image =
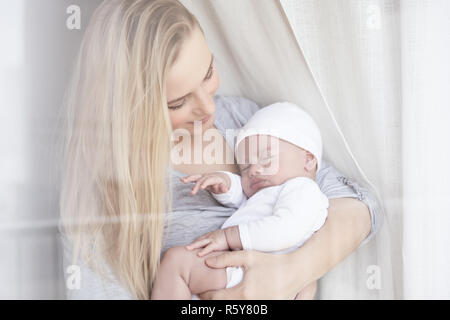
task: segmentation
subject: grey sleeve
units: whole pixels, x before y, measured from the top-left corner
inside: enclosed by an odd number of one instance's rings
[[[71,265],[72,247],[70,243],[65,236],[61,236],[63,251],[63,261],[66,289],[66,298],[70,300],[132,300],[134,299],[129,291],[121,286],[117,280],[115,279],[107,266],[105,266],[108,275],[108,279],[95,272],[85,263],[81,262],[74,266],[75,268],[67,268]],[[74,276],[79,277],[79,281],[74,281]],[[72,270],[69,274],[68,270]]]
[[[317,174],[316,182],[317,182],[321,190],[329,199],[338,198],[355,198],[365,203],[369,210],[371,217],[371,232],[360,245],[361,246],[370,241],[379,230],[383,222],[383,213],[381,205],[373,194],[366,189],[360,186],[355,182],[347,178],[327,162],[323,161],[323,166]]]
[[[253,114],[257,112],[260,108],[255,102],[251,100],[244,97],[238,96],[230,96],[216,95],[215,100],[216,104],[222,107],[217,111],[221,114],[219,116],[221,120],[226,128],[239,128],[246,124]]]

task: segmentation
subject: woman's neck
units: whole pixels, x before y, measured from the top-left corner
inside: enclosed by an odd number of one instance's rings
[[[218,130],[215,126],[208,130],[215,130],[216,132],[209,135],[213,137],[209,140],[205,141],[203,136],[183,136],[175,145],[171,157],[173,168],[178,171],[188,174],[202,174],[217,171],[229,171],[234,173],[238,173],[238,168],[235,162],[233,151],[228,145],[222,134]]]

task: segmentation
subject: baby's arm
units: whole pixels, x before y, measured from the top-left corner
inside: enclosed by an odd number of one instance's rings
[[[216,230],[205,234],[193,241],[190,245],[186,246],[187,249],[190,250],[201,248],[203,249],[198,252],[198,256],[202,257],[214,251],[225,250],[242,250],[242,245],[239,234],[239,230],[238,226],[232,226],[230,227]]]
[[[195,195],[200,189],[206,189],[221,203],[227,206],[237,208],[246,201],[246,197],[242,189],[241,180],[240,176],[224,171],[217,172],[201,175],[194,175],[185,177],[180,180],[184,183],[196,183],[192,189],[191,194]],[[222,250],[242,250],[242,244],[239,235],[239,230],[236,225],[231,227],[217,230],[207,233],[193,241],[190,245],[185,247],[190,250],[202,248],[197,255],[203,256],[213,251]]]
[[[247,223],[239,225],[239,231],[242,244],[244,250],[254,250],[270,252],[290,248],[296,245],[300,245],[322,226],[327,217],[328,199],[320,190],[316,183],[312,180],[307,178],[297,178],[287,181],[281,191],[272,215]]]
[[[234,208],[238,208],[247,200],[242,188],[240,176],[226,171],[220,171],[201,175],[193,175],[181,178],[182,183],[195,183],[193,188],[191,194],[195,195],[200,189],[205,189],[211,192],[211,193],[217,201],[226,206]]]

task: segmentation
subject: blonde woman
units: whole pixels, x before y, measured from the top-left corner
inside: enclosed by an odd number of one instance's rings
[[[205,233],[218,229],[235,209],[223,207],[205,190],[200,190],[196,197],[191,196],[191,186],[182,183],[179,178],[189,175],[220,171],[238,172],[237,164],[216,158],[213,164],[193,161],[175,165],[170,155],[173,144],[189,141],[190,154],[202,153],[208,143],[197,143],[206,129],[221,137],[225,151],[233,150],[232,140],[225,140],[225,129],[239,129],[259,107],[247,98],[214,95],[220,85],[218,76],[213,57],[197,19],[177,0],[106,0],[96,10],[84,37],[67,100],[69,110],[61,203],[61,230],[64,242],[65,266],[74,265],[80,280],[67,288],[68,299],[149,299],[161,257],[169,248],[187,245]],[[255,251],[215,252],[205,257],[208,267],[244,266],[244,280],[234,288],[201,293],[201,299],[293,299],[297,293],[318,279],[370,238],[380,226],[381,210],[373,196],[353,182],[346,179],[325,161],[317,176],[317,183],[330,200],[328,219],[322,228],[299,249],[289,254],[274,255]],[[178,142],[171,142],[172,133],[178,129],[185,133]],[[195,130],[195,121],[201,122],[201,131]],[[224,156],[227,152],[215,152],[216,157]]]

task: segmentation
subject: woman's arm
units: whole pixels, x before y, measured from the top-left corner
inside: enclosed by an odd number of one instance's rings
[[[368,207],[361,201],[351,198],[339,198],[330,200],[329,214],[327,220],[322,228],[309,239],[300,249],[288,254],[291,265],[300,266],[302,272],[293,272],[298,279],[293,281],[302,289],[311,282],[317,280],[352,253],[360,245],[370,232],[371,228],[371,221]]]
[[[230,252],[205,260],[209,266],[215,268],[223,268],[227,266],[243,266],[245,273],[243,281],[236,286],[228,289],[207,292],[200,295],[201,299],[294,299],[297,293],[310,283],[318,279],[353,252],[370,232],[371,222],[369,211],[366,205],[357,199],[348,198],[330,199],[329,214],[324,226],[309,239],[302,247],[291,253],[277,255],[253,251],[240,251]]]

